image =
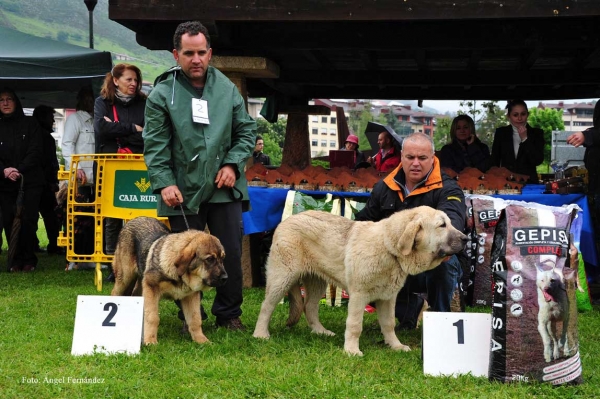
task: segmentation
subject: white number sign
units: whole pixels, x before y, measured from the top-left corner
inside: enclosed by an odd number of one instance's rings
[[[105,296],[92,296],[78,295],[71,355],[78,355],[101,353],[120,353],[135,354],[139,353],[142,338],[143,316],[143,297]]]
[[[432,376],[457,375],[470,373],[474,376],[480,376],[487,377],[488,375],[491,335],[491,315],[479,313],[440,312],[424,312],[423,317],[423,351],[424,373]]]

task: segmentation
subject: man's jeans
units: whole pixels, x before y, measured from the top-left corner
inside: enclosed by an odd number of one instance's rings
[[[400,324],[401,328],[408,329],[416,328],[417,320],[424,300],[417,294],[426,293],[427,300],[432,311],[445,312],[451,312],[450,306],[454,292],[459,282],[462,275],[462,271],[460,263],[457,257],[454,254],[447,262],[443,262],[437,267],[433,269],[414,276],[408,276],[405,285],[399,293],[397,297],[395,312],[396,317]]]

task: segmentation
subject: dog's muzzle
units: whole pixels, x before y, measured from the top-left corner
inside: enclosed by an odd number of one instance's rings
[[[227,272],[223,272],[223,273],[217,276],[211,277],[211,278],[204,281],[204,284],[211,287],[218,287],[222,286],[227,282],[228,278]]]

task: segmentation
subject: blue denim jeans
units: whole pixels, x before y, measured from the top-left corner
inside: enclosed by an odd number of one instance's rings
[[[432,311],[445,312],[451,311],[450,306],[453,295],[462,275],[462,271],[460,263],[457,257],[454,255],[447,261],[441,263],[438,267],[423,273],[413,276],[408,277],[405,285],[399,293],[397,297],[395,312],[396,317],[402,326],[408,329],[415,328],[423,301],[418,294],[426,293],[427,300]]]

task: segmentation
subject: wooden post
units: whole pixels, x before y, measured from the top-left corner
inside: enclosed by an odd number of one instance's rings
[[[299,169],[303,169],[309,165],[311,157],[310,156],[309,136],[308,125],[308,113],[289,113],[286,130],[285,142],[282,159],[282,163]]]

